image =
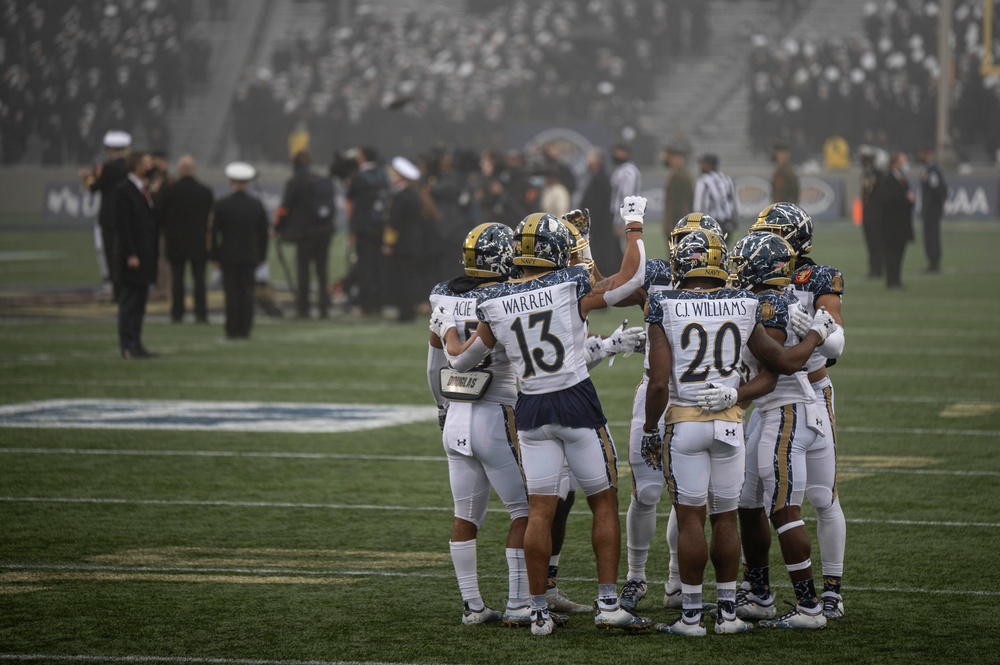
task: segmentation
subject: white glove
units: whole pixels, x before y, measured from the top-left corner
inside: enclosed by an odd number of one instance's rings
[[[609,355],[604,346],[604,341],[598,336],[590,336],[586,338],[584,347],[585,361],[589,369]]]
[[[620,354],[624,357],[630,356],[645,344],[646,336],[644,327],[631,327],[624,330],[620,328],[615,330],[610,336],[602,341],[602,345],[607,355]]]
[[[825,307],[820,307],[815,316],[809,330],[815,330],[821,337],[820,345],[825,341],[827,337],[839,328],[832,316],[826,312]]]
[[[454,328],[456,325],[453,315],[442,306],[438,306],[432,313],[429,327],[431,332],[443,339],[449,328]]]
[[[709,383],[705,387],[699,390],[697,394],[697,401],[699,406],[710,411],[722,411],[736,405],[738,393],[736,389],[727,386]]]
[[[812,323],[812,319],[803,307],[793,307],[790,319],[791,326],[795,334],[801,339],[805,338],[809,331]]]
[[[642,223],[643,221],[647,199],[640,196],[626,196],[624,200],[619,212],[623,219],[627,222],[637,222]]]

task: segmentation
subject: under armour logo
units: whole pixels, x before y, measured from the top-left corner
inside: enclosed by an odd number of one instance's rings
[[[467,446],[467,439],[458,439],[457,441],[457,445],[462,446]]]
[[[725,432],[726,436],[735,436],[736,434],[736,430],[734,429],[725,429]]]
[[[635,204],[634,202],[630,202],[629,205],[629,212],[634,212],[635,210]]]
[[[823,422],[822,419],[817,418],[815,421],[816,426],[822,426]]]

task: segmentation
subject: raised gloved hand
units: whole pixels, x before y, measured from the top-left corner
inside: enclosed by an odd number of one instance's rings
[[[619,354],[626,358],[639,349],[645,344],[646,336],[644,327],[633,327],[624,329],[618,328],[607,338],[602,341],[603,348],[606,352],[606,355]]]
[[[793,307],[790,317],[791,326],[794,332],[800,339],[805,338],[809,331],[812,322],[812,318],[804,308],[800,307]]]
[[[653,470],[662,471],[662,438],[658,430],[647,431],[644,426],[641,444],[640,453],[644,462]]]
[[[448,408],[446,404],[445,406],[438,406],[438,418],[439,426],[442,432],[445,425]]]
[[[604,346],[604,340],[598,336],[590,336],[586,338],[584,347],[585,361],[589,368],[604,359],[608,354]]]
[[[588,237],[591,225],[591,219],[588,209],[585,208],[581,209],[574,209],[562,216],[562,219],[576,228],[585,238]]]
[[[827,337],[838,329],[838,325],[831,315],[826,311],[824,307],[820,307],[815,316],[809,329],[817,332],[822,339],[821,344],[825,341]]]
[[[710,411],[723,411],[735,405],[737,401],[738,394],[736,389],[727,386],[709,383],[705,387],[699,390],[697,394],[697,401],[699,406]]]
[[[637,222],[642,223],[643,221],[647,199],[640,196],[626,196],[620,208],[620,213],[623,219],[627,222]]]
[[[453,315],[442,306],[438,306],[432,313],[429,328],[432,333],[443,339],[448,329],[456,327],[456,324]]]

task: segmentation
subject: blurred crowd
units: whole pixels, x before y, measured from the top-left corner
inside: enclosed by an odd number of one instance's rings
[[[756,35],[750,60],[751,92],[749,132],[757,150],[766,151],[771,140],[778,137],[791,143],[796,162],[818,154],[830,136],[841,136],[852,146],[871,144],[912,150],[935,136],[937,93],[936,82],[940,69],[937,57],[938,4],[931,0],[890,0],[865,4],[862,35],[853,38],[789,37],[778,44]],[[955,59],[951,123],[952,141],[960,161],[980,157],[982,147],[992,159],[1000,145],[1000,76],[981,76],[983,4],[980,0],[955,0],[953,28]],[[995,16],[993,30],[994,52],[1000,53],[1000,16]]]
[[[41,161],[45,164],[88,163],[101,151],[101,138],[108,129],[123,130],[140,137],[146,145],[165,149],[170,142],[166,111],[184,106],[186,83],[207,81],[210,45],[204,36],[191,29],[194,0],[91,0],[71,3],[1,0],[0,17],[4,25],[0,46],[0,162],[11,165],[22,161],[33,136],[41,142]]]
[[[514,0],[496,3],[469,3],[468,11],[448,14],[363,2],[356,3],[350,24],[340,24],[336,3],[328,3],[326,24],[313,39],[301,36],[277,45],[268,65],[250,74],[234,100],[235,138],[245,158],[284,161],[289,153],[284,138],[297,128],[309,131],[313,154],[329,155],[337,137],[352,136],[363,142],[408,146],[422,151],[440,139],[464,145],[503,145],[503,122],[543,121],[549,124],[592,121],[609,124],[613,132],[634,125],[648,95],[650,76],[662,68],[671,51],[685,47],[690,38],[678,30],[688,24],[698,34],[707,33],[706,3],[689,0],[642,2],[635,0]],[[267,136],[255,130],[262,125],[285,129]]]

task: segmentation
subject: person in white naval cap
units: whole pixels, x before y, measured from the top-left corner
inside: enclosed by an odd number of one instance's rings
[[[86,188],[93,193],[100,193],[101,199],[97,221],[95,225],[95,245],[104,288],[110,290],[113,301],[118,302],[119,289],[118,276],[115,269],[115,244],[114,193],[117,187],[127,178],[128,172],[126,161],[131,143],[131,135],[122,131],[108,131],[102,141],[107,151],[106,161],[96,163],[92,168],[82,169],[79,173]]]
[[[225,329],[227,339],[248,339],[252,328],[254,307],[255,271],[266,260],[268,244],[269,226],[266,213],[261,201],[247,193],[247,187],[256,175],[255,169],[245,162],[233,162],[226,166],[225,173],[230,185],[231,194],[215,202],[211,254],[221,269],[225,301]]]
[[[383,235],[383,254],[387,257],[398,314],[398,321],[404,323],[414,321],[416,312],[415,307],[424,294],[428,293],[436,277],[434,273],[427,275],[427,254],[436,251],[440,242],[435,225],[440,215],[431,198],[421,194],[417,185],[421,177],[420,169],[405,157],[397,156],[392,159],[389,174],[393,193],[386,225]]]

